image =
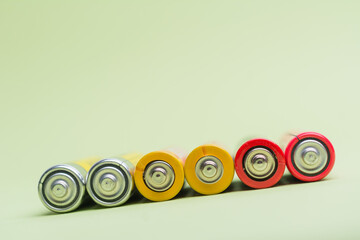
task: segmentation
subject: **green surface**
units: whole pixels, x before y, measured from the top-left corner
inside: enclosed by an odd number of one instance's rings
[[[121,1],[1,1],[0,3],[0,109],[1,205],[0,230],[2,239],[63,239],[74,237],[124,239],[251,239],[321,239],[360,239],[359,141],[360,19],[360,1]],[[110,156],[134,150],[146,152],[170,146],[179,146],[189,151],[199,145],[213,140],[228,146],[233,155],[244,138],[254,136],[267,137],[277,142],[288,129],[320,131],[333,142],[337,156],[334,168],[326,180],[314,183],[298,184],[287,174],[278,185],[270,189],[250,190],[235,180],[231,189],[225,193],[213,196],[198,196],[189,189],[181,194],[185,197],[166,202],[152,203],[140,199],[122,207],[107,209],[92,207],[68,214],[51,214],[41,203],[37,195],[37,181],[44,170],[53,165],[95,155]]]

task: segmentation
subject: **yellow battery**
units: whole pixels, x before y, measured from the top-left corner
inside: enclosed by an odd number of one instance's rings
[[[157,151],[151,152],[142,157],[136,166],[134,177],[135,183],[138,190],[145,198],[154,201],[163,201],[171,199],[179,193],[184,184],[184,171],[183,166],[185,158],[182,158],[180,154],[177,154],[170,150],[165,150],[163,151]]]
[[[83,201],[86,194],[85,187],[86,175],[92,165],[101,159],[100,157],[93,157],[65,164],[55,165],[44,172],[39,181],[38,188],[39,197],[43,204],[50,210],[56,212],[67,212],[77,209]]]
[[[124,204],[131,196],[134,192],[135,188],[134,180],[133,178],[136,165],[143,155],[139,153],[129,153],[117,157],[102,159],[92,166],[87,175],[86,182],[86,188],[91,198],[98,204],[107,207],[118,206]]]
[[[81,167],[87,172],[88,172],[93,165],[102,158],[100,157],[92,157],[88,158],[82,159],[74,162],[72,163]]]
[[[207,195],[212,194],[216,194],[221,192],[225,190],[231,183],[233,179],[234,175],[234,163],[233,159],[229,153],[224,149],[216,145],[209,144],[203,145],[196,148],[189,154],[186,160],[184,168],[185,176],[188,183],[196,192]]]

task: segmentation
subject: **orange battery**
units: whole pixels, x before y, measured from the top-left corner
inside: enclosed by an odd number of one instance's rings
[[[137,164],[134,175],[135,184],[140,193],[146,198],[153,201],[163,201],[171,199],[179,193],[184,184],[184,168],[185,156],[177,151],[168,148],[167,150],[150,152],[141,158]]]
[[[199,193],[208,195],[211,194],[216,194],[221,192],[225,190],[231,183],[233,179],[234,175],[234,163],[233,159],[229,153],[224,149],[216,145],[209,144],[203,145],[196,148],[189,154],[186,160],[184,168],[185,174],[186,179],[188,183],[193,189]]]

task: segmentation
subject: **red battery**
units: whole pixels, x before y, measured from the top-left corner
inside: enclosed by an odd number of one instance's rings
[[[265,188],[270,187],[274,185],[280,180],[283,175],[285,168],[285,158],[284,154],[282,150],[278,145],[273,142],[266,139],[257,138],[259,139],[253,139],[246,142],[239,148],[235,157],[235,169],[238,176],[243,183],[253,188]]]
[[[310,182],[314,181],[318,181],[327,176],[332,169],[334,165],[335,159],[335,152],[333,146],[329,140],[324,136],[318,133],[312,132],[304,132],[297,135],[294,135],[288,144],[285,150],[285,156],[287,168],[294,177],[302,181]]]

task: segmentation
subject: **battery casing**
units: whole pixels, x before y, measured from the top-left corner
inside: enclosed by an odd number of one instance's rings
[[[280,180],[283,175],[285,168],[285,159],[284,154],[281,148],[275,143],[269,140],[261,138],[257,138],[248,141],[243,144],[238,150],[235,157],[235,169],[238,176],[243,183],[250,187],[255,188],[267,188],[272,186],[276,184]],[[276,163],[276,167],[273,174],[267,179],[259,180],[252,178],[247,174],[244,165],[244,158],[250,150],[256,148],[264,148],[269,150],[274,155]]]
[[[231,183],[233,179],[234,175],[234,163],[233,159],[229,153],[224,149],[216,145],[210,144],[202,145],[194,149],[188,156],[185,162],[184,170],[186,179],[188,184],[197,192],[205,195],[216,194],[224,191]],[[214,157],[220,161],[222,165],[222,176],[215,182],[206,182],[201,180],[197,175],[196,170],[196,166],[200,159],[205,158],[203,157]]]
[[[303,132],[299,134],[292,135],[291,141],[290,139],[285,150],[286,165],[291,174],[296,178],[302,181],[309,182],[317,181],[322,179],[328,175],[332,169],[334,165],[335,161],[335,152],[334,148],[332,144],[326,137],[319,133],[313,132]],[[317,141],[321,143],[325,148],[327,152],[328,156],[328,160],[326,164],[324,169],[320,172],[315,174],[306,174],[301,172],[296,166],[294,162],[294,151],[300,142],[307,140],[308,139],[312,139]]]
[[[180,157],[181,155],[169,150],[165,150],[161,151],[157,151],[151,152],[142,157],[137,164],[134,175],[135,184],[139,192],[146,198],[152,201],[165,201],[171,199],[177,195],[183,187],[184,183],[184,171],[183,167],[184,163],[184,157]],[[144,179],[144,173],[147,166],[156,161],[161,161],[165,162],[171,166],[174,172],[174,179],[173,183],[170,188],[165,191],[155,191],[148,187]]]
[[[84,200],[86,195],[85,185],[86,175],[92,165],[101,159],[100,157],[93,157],[66,164],[55,165],[44,172],[41,177],[38,184],[38,193],[41,200],[45,207],[54,212],[61,213],[72,211],[79,207]],[[58,195],[63,195],[64,199]]]
[[[110,207],[122,205],[132,196],[135,190],[134,177],[135,166],[143,155],[139,153],[128,153],[130,154],[125,154],[118,157],[106,158],[99,161],[92,166],[87,175],[86,180],[86,189],[92,199],[98,204],[105,207]],[[111,189],[107,188],[105,184],[111,184],[113,185]],[[101,186],[105,185],[104,188]]]

